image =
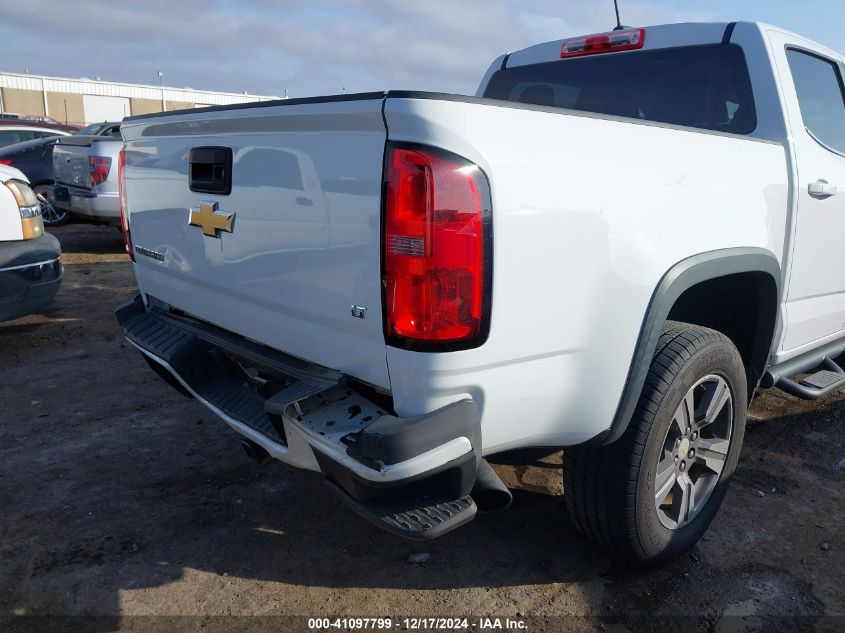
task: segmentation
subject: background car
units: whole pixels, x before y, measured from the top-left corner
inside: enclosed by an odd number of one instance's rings
[[[76,133],[82,129],[82,125],[67,123],[63,123],[49,116],[35,115],[26,115],[22,118],[26,121],[30,121],[38,124],[47,126],[61,131],[65,131],[71,133]]]
[[[64,210],[58,210],[53,205],[53,171],[52,158],[53,146],[60,137],[56,135],[0,147],[0,165],[13,166],[25,174],[37,195],[42,197],[43,220],[45,225],[52,226],[63,224],[69,219],[69,213]]]
[[[53,136],[66,136],[71,133],[51,127],[46,124],[33,123],[17,120],[8,120],[4,119],[0,121],[0,147],[35,139]]]
[[[78,130],[75,134],[95,136],[109,136],[117,138],[120,138],[120,128],[121,122],[114,122],[104,121],[102,122],[90,124]]]
[[[45,226],[55,226],[66,223],[70,217],[69,211],[54,206],[53,184],[54,180],[52,155],[54,146],[59,137],[55,135],[0,147],[0,164],[13,166],[21,170],[26,176],[37,194],[42,197],[43,219]],[[75,135],[89,135],[120,138],[120,122],[102,122],[89,125],[75,133]]]
[[[60,246],[57,239],[44,231],[40,205],[24,174],[20,170],[0,164],[0,241],[0,322],[39,311],[53,299],[61,283],[63,275]]]

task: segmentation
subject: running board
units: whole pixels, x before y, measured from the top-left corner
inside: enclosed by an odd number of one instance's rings
[[[841,355],[843,351],[843,343],[839,341],[815,351],[811,354],[793,359],[778,366],[772,367],[767,371],[761,383],[762,387],[776,387],[795,397],[806,400],[818,400],[845,386],[845,371],[831,358]],[[795,375],[809,372],[815,369],[798,381],[794,380]]]

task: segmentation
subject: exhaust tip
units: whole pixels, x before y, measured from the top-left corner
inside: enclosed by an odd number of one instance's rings
[[[470,494],[480,511],[487,512],[501,511],[509,507],[512,501],[512,494],[504,484],[486,460],[481,460],[477,473],[475,484]]]
[[[247,439],[242,439],[240,443],[248,458],[256,463],[260,463],[268,457],[268,453],[264,448],[252,441]]]

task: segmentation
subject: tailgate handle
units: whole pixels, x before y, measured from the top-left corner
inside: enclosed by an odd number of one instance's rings
[[[191,191],[199,193],[209,193],[228,196],[231,192],[232,180],[232,149],[228,147],[195,147],[190,150],[189,157],[189,187]]]

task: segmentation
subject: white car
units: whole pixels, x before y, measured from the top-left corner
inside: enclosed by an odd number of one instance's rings
[[[0,124],[0,147],[4,146],[41,138],[55,136],[70,136],[69,132],[31,124],[3,121]]]
[[[0,322],[38,311],[51,302],[61,283],[63,274],[59,241],[52,235],[45,233],[41,215],[41,204],[31,188],[25,175],[19,170],[10,166],[0,165],[0,257]]]
[[[375,525],[410,538],[432,538],[468,522],[478,510],[505,506],[510,496],[484,458],[511,449],[564,448],[564,493],[571,518],[583,533],[628,559],[655,564],[683,553],[699,539],[717,512],[740,456],[748,404],[758,388],[777,386],[801,398],[820,398],[845,384],[845,373],[832,359],[845,350],[845,269],[838,260],[845,222],[845,112],[840,53],[765,23],[657,25],[552,41],[498,57],[484,76],[476,97],[398,91],[207,108],[124,119],[121,164],[123,228],[141,294],[117,312],[128,339],[170,382],[207,406],[243,437],[249,452],[322,473],[340,498]]]

